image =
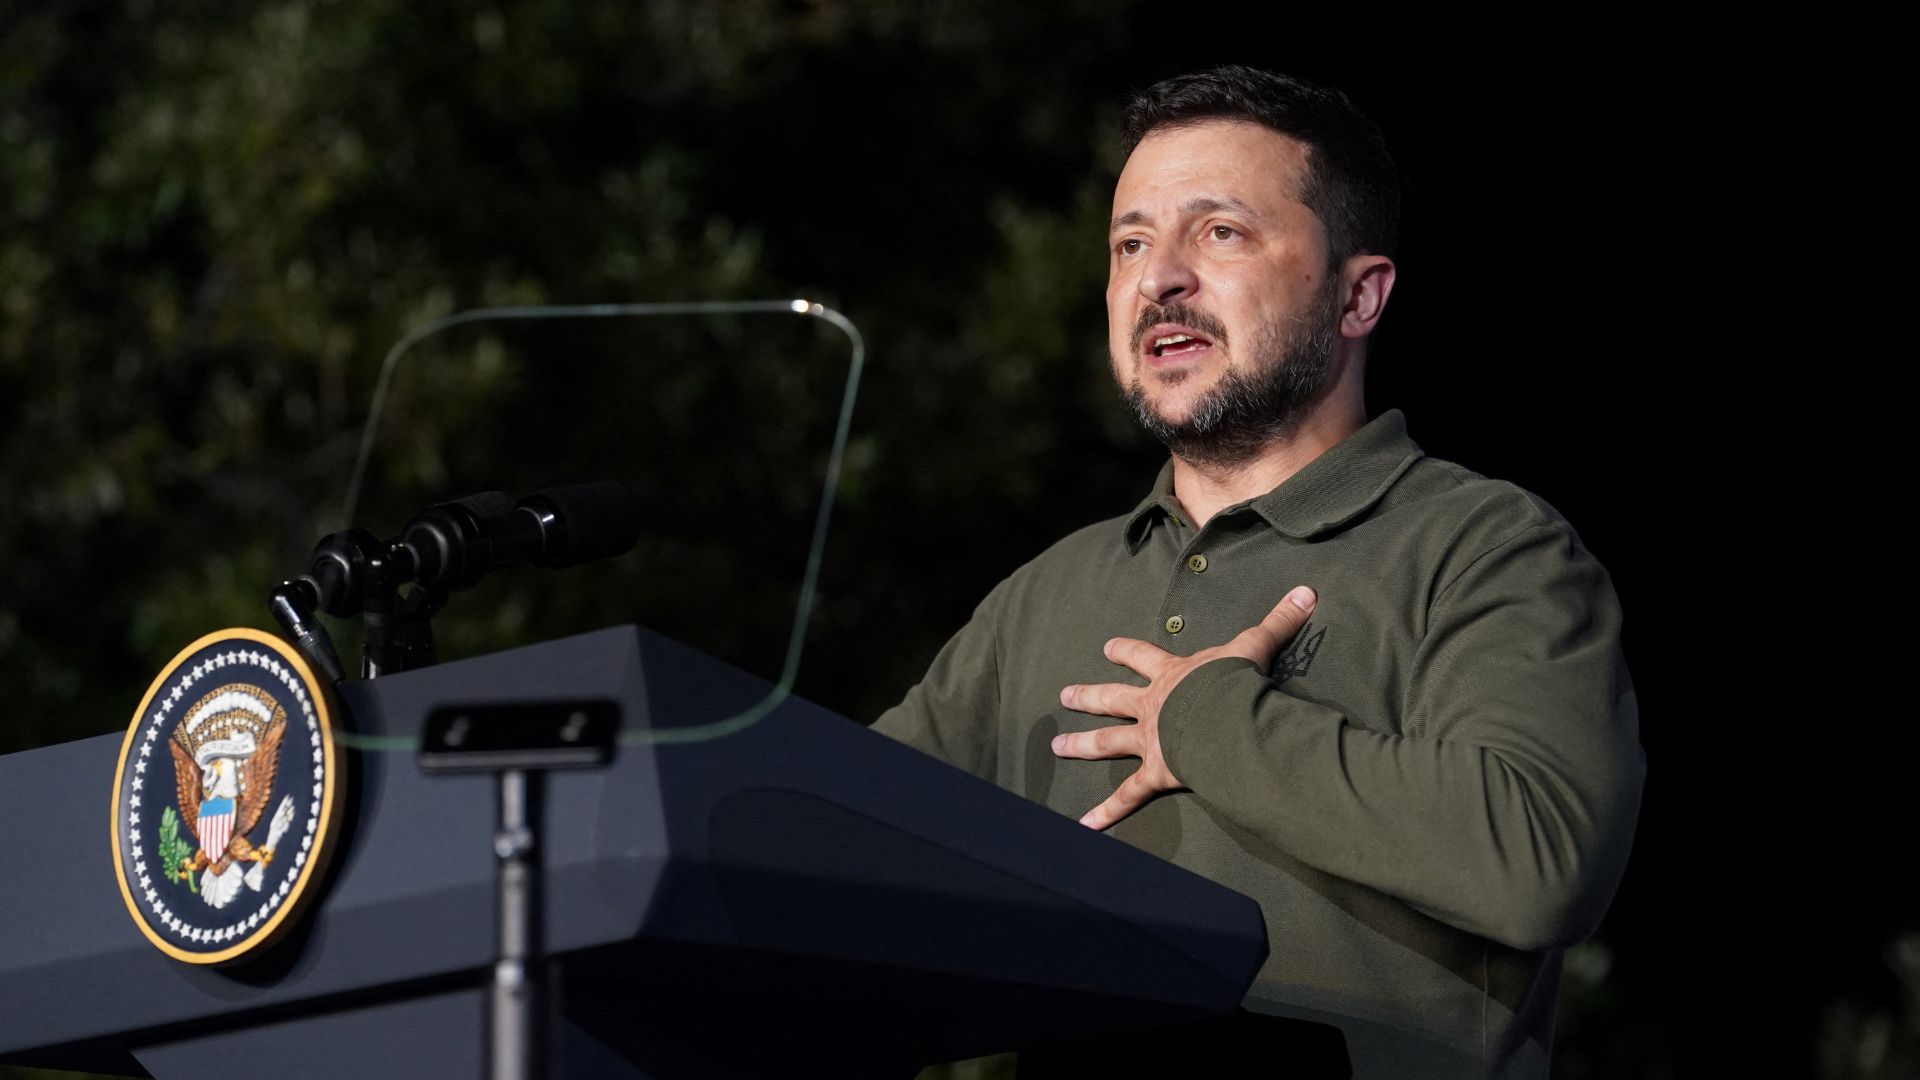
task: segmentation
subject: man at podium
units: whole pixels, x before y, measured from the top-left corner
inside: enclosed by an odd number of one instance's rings
[[[1172,455],[1136,508],[1064,538],[995,587],[903,701],[876,721],[876,729],[1257,899],[1271,947],[1246,1009],[1338,1025],[1357,1076],[1546,1076],[1563,951],[1595,930],[1627,862],[1644,772],[1633,693],[1618,645],[1622,614],[1607,575],[1560,514],[1529,492],[1422,454],[1397,410],[1368,419],[1363,392],[1368,342],[1392,293],[1400,182],[1379,130],[1338,91],[1235,66],[1163,81],[1136,97],[1125,112],[1129,154],[1114,191],[1107,326],[1114,377],[1140,422]]]

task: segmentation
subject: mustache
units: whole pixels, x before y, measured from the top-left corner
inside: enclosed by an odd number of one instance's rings
[[[1153,306],[1142,310],[1132,334],[1131,349],[1136,356],[1139,352],[1146,333],[1155,326],[1168,323],[1181,324],[1200,332],[1222,348],[1227,344],[1227,329],[1218,319],[1200,310],[1177,301],[1171,304]]]

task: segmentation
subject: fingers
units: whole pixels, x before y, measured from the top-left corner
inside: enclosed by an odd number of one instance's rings
[[[1101,760],[1125,757],[1141,757],[1143,748],[1143,730],[1137,726],[1116,726],[1083,732],[1069,733],[1056,736],[1051,743],[1052,752],[1058,757],[1086,760]]]
[[[1108,641],[1103,650],[1105,657],[1114,663],[1124,665],[1139,674],[1151,679],[1157,678],[1172,654],[1148,642],[1136,639],[1120,637]]]
[[[1317,603],[1317,597],[1311,588],[1303,585],[1293,589],[1257,624],[1240,633],[1224,647],[1226,652],[1246,657],[1263,667],[1269,666],[1282,647],[1293,638],[1309,619]]]
[[[1109,798],[1081,818],[1081,824],[1097,830],[1104,830],[1126,817],[1150,800],[1156,793],[1154,786],[1146,777],[1144,768],[1127,777]]]
[[[1139,701],[1143,688],[1116,683],[1086,685],[1069,685],[1061,691],[1061,704],[1074,710],[1093,714],[1137,719]]]

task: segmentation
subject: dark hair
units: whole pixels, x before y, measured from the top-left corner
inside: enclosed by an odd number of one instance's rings
[[[1294,77],[1233,65],[1163,80],[1128,101],[1123,117],[1126,152],[1128,156],[1149,133],[1216,120],[1236,120],[1257,123],[1307,145],[1307,175],[1299,199],[1318,216],[1328,234],[1330,260],[1336,265],[1362,250],[1391,256],[1396,248],[1400,206],[1400,178],[1380,130],[1338,89],[1320,87]]]

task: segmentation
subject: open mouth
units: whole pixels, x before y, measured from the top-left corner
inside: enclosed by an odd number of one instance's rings
[[[1149,355],[1158,359],[1174,359],[1195,355],[1212,347],[1214,341],[1188,327],[1164,325],[1154,328],[1142,338],[1142,344]]]
[[[1157,339],[1152,346],[1152,353],[1157,357],[1176,355],[1201,349],[1207,347],[1210,343],[1204,340],[1181,334],[1176,334]]]

